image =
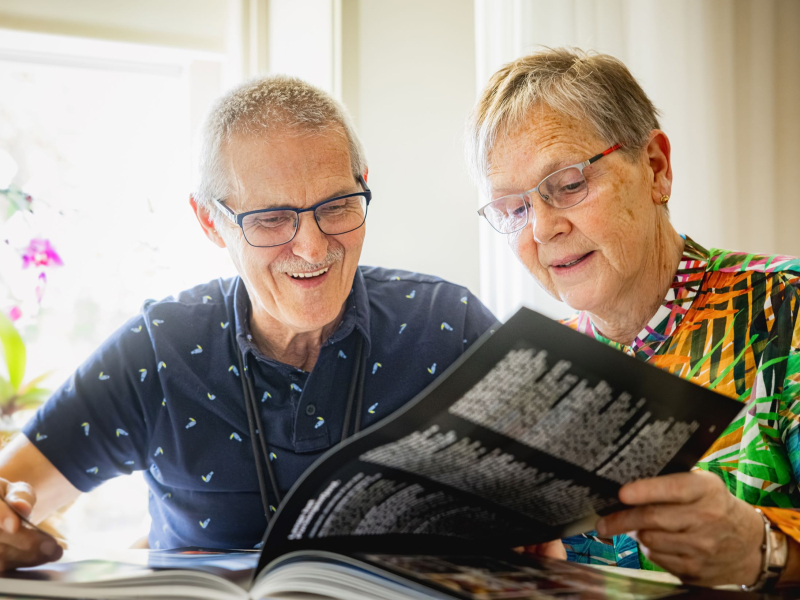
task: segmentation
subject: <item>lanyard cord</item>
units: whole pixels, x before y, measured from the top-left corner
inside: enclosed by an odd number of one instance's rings
[[[253,406],[250,400],[249,388],[244,368],[244,364],[241,351],[238,348],[238,344],[234,335],[234,342],[238,359],[246,411],[253,454],[255,460],[259,489],[265,516],[268,522],[270,517],[267,491],[264,479],[263,467],[261,463],[258,445],[256,438],[253,410]]]
[[[282,501],[282,495],[278,486],[277,482],[271,462],[259,410],[255,398],[252,381],[251,377],[245,376],[251,404],[252,404],[257,428],[257,432],[262,452],[262,457],[266,464],[271,486],[276,497],[277,501],[276,508]]]
[[[354,435],[360,432],[361,426],[361,419],[363,403],[363,395],[366,371],[367,365],[366,366],[367,358],[368,357],[364,356],[363,357],[356,366],[357,371],[357,375],[352,378],[357,381],[357,386],[355,426]],[[362,355],[363,338],[359,337],[359,355]],[[352,400],[348,398],[348,406]]]
[[[233,349],[237,356],[244,400],[253,454],[255,461],[259,490],[265,517],[269,521],[270,515],[268,498],[263,469],[259,456],[255,420],[255,414],[257,414],[257,407],[254,402],[250,401],[250,392],[244,360],[237,339],[235,325],[235,312],[225,302],[225,308],[230,326],[230,335],[233,345]],[[243,284],[240,279],[239,284]]]
[[[237,356],[253,454],[255,462],[260,495],[265,516],[268,522],[271,517],[268,493],[262,461],[266,464],[267,472],[276,500],[276,506],[280,505],[282,498],[270,460],[269,452],[258,405],[256,401],[252,380],[248,375],[244,358],[239,347],[234,325],[230,328],[234,351]],[[347,438],[352,413],[354,398],[356,402],[355,429],[354,434],[360,432],[364,384],[366,369],[366,358],[363,354],[364,338],[358,334],[356,355],[349,388],[341,442]],[[225,304],[230,324],[235,325],[235,315]]]
[[[244,359],[234,336],[245,403],[253,454],[255,460],[259,489],[266,518],[269,522],[271,516],[268,495],[262,462],[266,464],[267,472],[273,492],[276,498],[276,505],[280,505],[282,497],[269,457],[269,452],[258,405],[256,401],[252,381],[248,374]],[[348,393],[343,430],[341,441],[345,440],[348,436],[349,424],[353,410],[354,399],[356,402],[355,434],[360,431],[361,423],[361,412],[363,405],[363,394],[366,365],[366,359],[363,355],[363,337],[358,336],[356,355]]]
[[[355,360],[349,388],[341,438],[342,442],[349,436],[349,432],[353,402],[356,392],[357,386],[363,393],[363,383],[364,377],[363,375],[364,367],[362,359],[363,351],[363,337],[359,336],[358,340]],[[355,434],[359,431],[360,414],[361,402],[359,402],[356,414],[356,419]]]

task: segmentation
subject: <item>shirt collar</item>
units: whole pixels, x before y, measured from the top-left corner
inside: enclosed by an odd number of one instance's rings
[[[324,344],[328,345],[336,343],[346,338],[357,328],[365,340],[365,352],[368,357],[371,348],[369,300],[364,279],[360,269],[357,268],[352,288],[345,302],[345,310],[340,324]],[[249,351],[257,357],[268,362],[277,365],[282,364],[263,355],[257,347],[252,336],[249,323],[251,311],[251,305],[247,289],[241,277],[237,276],[234,291],[233,301],[236,339],[240,350],[245,357]]]
[[[671,285],[661,305],[645,327],[636,337],[630,347],[607,339],[595,327],[587,313],[583,312],[578,316],[577,329],[613,346],[632,354],[642,353],[647,357],[654,356],[662,343],[672,335],[686,314],[696,295],[705,272],[709,259],[709,252],[689,237],[682,234],[685,242],[683,253]]]

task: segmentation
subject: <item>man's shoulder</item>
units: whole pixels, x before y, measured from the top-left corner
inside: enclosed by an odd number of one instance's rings
[[[397,269],[369,266],[359,266],[359,270],[363,276],[368,292],[377,292],[396,289],[398,282],[415,285],[419,284],[421,291],[431,292],[437,289],[445,290],[454,293],[469,294],[469,290],[465,287],[448,281],[437,276]]]
[[[159,300],[149,299],[144,302],[142,308],[142,313],[146,315],[174,308],[191,308],[201,306],[210,308],[223,308],[231,303],[239,276],[234,276],[227,278],[220,278],[199,284]]]
[[[373,331],[386,326],[403,331],[406,324],[410,329],[414,323],[422,331],[456,331],[457,327],[466,334],[458,340],[468,340],[467,345],[496,322],[496,318],[466,287],[452,283],[436,276],[402,270],[373,267],[359,267],[369,304]]]

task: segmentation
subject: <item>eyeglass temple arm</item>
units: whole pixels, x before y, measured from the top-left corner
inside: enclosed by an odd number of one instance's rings
[[[214,199],[213,202],[226,218],[228,218],[233,224],[238,225],[238,222],[235,214],[230,208],[225,205],[218,199]]]
[[[590,158],[582,164],[585,167],[595,162],[601,158],[619,149],[624,145],[618,143],[599,154],[594,156]]]

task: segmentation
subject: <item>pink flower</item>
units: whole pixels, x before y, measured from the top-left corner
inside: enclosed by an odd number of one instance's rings
[[[22,317],[22,313],[21,309],[17,306],[15,306],[9,311],[8,315],[12,322],[18,320]]]
[[[27,268],[32,265],[38,267],[59,266],[63,266],[63,261],[47,239],[35,238],[30,241],[28,246],[23,253],[23,268]]]

